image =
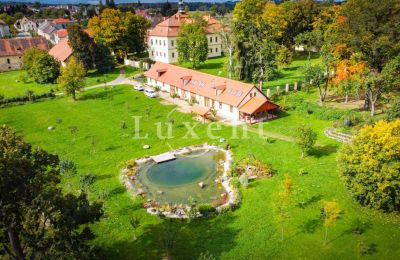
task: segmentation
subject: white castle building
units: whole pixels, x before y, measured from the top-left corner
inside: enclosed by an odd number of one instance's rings
[[[178,61],[177,38],[180,28],[181,22],[189,21],[188,14],[185,14],[182,0],[179,0],[179,12],[155,26],[148,34],[149,56],[151,60],[167,63],[173,63]],[[208,57],[218,57],[222,55],[222,42],[219,33],[220,22],[212,16],[208,15],[203,17],[207,22],[207,26],[206,30],[208,43]]]

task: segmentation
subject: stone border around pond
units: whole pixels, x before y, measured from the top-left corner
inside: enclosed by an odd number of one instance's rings
[[[222,185],[226,191],[227,199],[225,203],[215,208],[217,212],[221,212],[225,209],[230,209],[237,205],[238,191],[230,186],[231,177],[228,176],[228,172],[230,169],[233,157],[232,156],[232,152],[217,146],[205,144],[201,145],[190,146],[174,150],[169,152],[174,155],[183,155],[198,150],[210,150],[221,151],[225,153],[225,158],[223,166],[223,171],[222,175],[218,177],[220,180]],[[147,212],[154,215],[163,216],[171,218],[188,218],[186,210],[190,209],[190,206],[185,205],[184,208],[177,209],[176,213],[165,211],[162,212],[151,206],[147,207]],[[126,174],[130,171],[127,167],[123,167],[121,174],[121,179],[128,191],[129,192],[136,197],[137,196],[142,195],[135,187],[131,178]],[[145,163],[152,160],[150,156],[141,158],[134,160],[139,165]],[[201,214],[197,214],[198,217],[202,216]]]

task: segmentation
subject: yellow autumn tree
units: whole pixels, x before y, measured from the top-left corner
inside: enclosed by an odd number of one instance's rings
[[[273,2],[268,2],[264,7],[262,17],[263,21],[265,22],[269,25],[271,29],[271,33],[275,40],[280,40],[282,37],[284,33],[287,28],[288,24],[287,16],[284,9],[282,5],[278,5]]]
[[[338,155],[339,171],[344,180],[346,185],[350,190],[354,198],[362,205],[386,211],[400,211],[400,119],[389,122],[380,121],[373,125],[368,125],[362,128],[349,144],[345,144],[339,151]]]
[[[338,218],[339,218],[341,210],[340,209],[339,204],[335,201],[327,201],[325,202],[324,203],[324,207],[323,209],[324,217],[325,235],[324,239],[325,243],[327,242],[328,232],[328,228],[334,225]]]

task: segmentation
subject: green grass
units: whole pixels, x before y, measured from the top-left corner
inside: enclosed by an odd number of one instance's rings
[[[0,95],[4,96],[5,98],[17,96],[21,96],[26,95],[26,91],[29,90],[34,91],[35,94],[40,94],[50,92],[51,89],[56,90],[57,88],[57,84],[38,84],[32,81],[25,83],[22,80],[22,76],[26,72],[20,71],[12,71],[8,72],[0,72]]]
[[[36,94],[40,94],[48,92],[52,89],[57,92],[60,90],[57,84],[38,84],[32,81],[24,83],[22,80],[22,78],[25,73],[22,69],[17,71],[3,72],[0,73],[0,94],[6,98],[26,95],[26,90],[32,90]],[[119,68],[116,68],[110,72],[103,74],[96,71],[89,71],[86,77],[85,86],[90,86],[99,84],[111,81],[117,78],[119,74]],[[134,75],[138,70],[132,69],[128,69],[129,75]]]
[[[267,143],[265,139],[252,133],[248,134],[249,139],[231,139],[231,127],[222,126],[220,131],[214,132],[215,140],[206,136],[207,124],[199,124],[194,128],[199,138],[183,138],[186,132],[183,122],[193,122],[188,114],[182,114],[173,110],[174,106],[162,105],[158,99],[150,99],[126,86],[119,86],[114,89],[101,89],[89,91],[80,96],[80,100],[76,102],[67,97],[0,109],[0,124],[9,124],[34,145],[58,154],[63,159],[72,159],[78,166],[78,175],[64,178],[62,184],[66,191],[75,192],[79,190],[79,174],[94,173],[98,177],[90,192],[90,199],[99,199],[105,192],[109,194],[104,200],[105,215],[100,222],[92,225],[97,237],[93,243],[104,248],[109,259],[160,259],[165,253],[163,239],[169,232],[174,241],[171,251],[173,259],[197,259],[201,252],[209,251],[216,259],[265,259],[269,258],[288,259],[357,259],[356,246],[358,240],[362,240],[372,248],[363,258],[372,259],[399,259],[400,216],[381,213],[361,207],[351,198],[336,171],[336,152],[340,144],[323,136],[322,129],[333,122],[317,120],[312,115],[304,116],[296,112],[289,112],[279,119],[263,124],[265,130],[287,136],[293,136],[298,126],[304,123],[310,124],[318,134],[318,142],[311,154],[303,160],[299,159],[300,152],[294,143],[277,140]],[[133,197],[125,189],[120,180],[120,171],[123,163],[130,159],[156,154],[180,147],[207,142],[217,144],[219,137],[224,137],[231,145],[236,160],[251,155],[272,165],[277,174],[269,179],[253,181],[245,191],[241,206],[233,212],[209,219],[199,219],[189,223],[178,221],[162,220],[145,212],[141,200]],[[278,196],[282,189],[283,174],[292,176],[294,186],[292,204],[288,211],[289,218],[284,226],[284,242],[281,241],[281,225],[277,214]],[[324,229],[320,214],[323,202],[336,199],[343,212],[336,224],[328,230],[328,243],[323,243]],[[170,117],[174,118],[174,138],[166,140],[156,138],[155,122],[167,122]],[[142,224],[138,231],[138,239],[134,241],[128,218],[135,215],[140,217]],[[148,134],[148,139],[133,139],[135,131],[132,116],[142,116],[140,135]],[[365,229],[363,235],[357,235],[352,232],[356,219],[364,222]],[[78,131],[75,137],[69,131],[69,126],[76,126]],[[298,172],[301,167],[309,173],[300,176]],[[127,123],[128,129],[119,128],[122,121]],[[46,130],[49,125],[55,125],[55,131]],[[142,150],[144,144],[149,144],[152,149]],[[57,119],[61,119],[62,123],[56,123]],[[95,146],[90,145],[94,139]],[[146,116],[148,108],[151,112]]]

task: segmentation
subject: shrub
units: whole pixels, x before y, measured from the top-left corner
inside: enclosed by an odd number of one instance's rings
[[[77,169],[75,163],[72,161],[67,159],[67,160],[60,161],[59,165],[60,169],[60,173],[63,174],[75,174],[77,173]]]
[[[240,186],[240,181],[238,177],[235,177],[231,178],[229,185],[234,189],[238,189]]]
[[[396,118],[400,118],[400,100],[396,100],[388,110],[386,113],[386,119],[390,121],[396,119]]]
[[[207,216],[215,212],[216,210],[212,205],[208,204],[202,204],[198,206],[198,210],[202,215]]]
[[[96,180],[96,176],[94,174],[90,173],[79,176],[81,177],[80,178],[80,183],[81,189],[85,191],[89,189],[89,188]]]

